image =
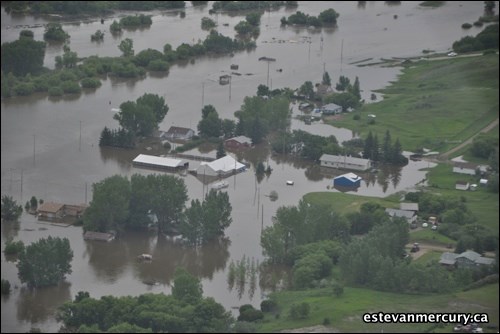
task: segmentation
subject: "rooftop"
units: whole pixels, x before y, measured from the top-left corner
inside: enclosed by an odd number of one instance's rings
[[[356,182],[362,179],[361,177],[353,173],[349,173],[345,174],[335,177],[334,180],[342,178],[346,178],[350,180],[352,182]]]
[[[44,203],[38,207],[38,211],[53,213],[55,213],[59,211],[63,208],[64,204],[51,202],[46,202]]]
[[[333,162],[342,163],[346,163],[358,165],[365,165],[370,161],[367,159],[359,158],[347,156],[342,156],[334,155],[324,154],[320,157],[320,161]]]
[[[252,143],[251,139],[245,136],[238,136],[226,140],[226,141],[233,140],[234,140],[240,143],[241,144],[247,144],[251,145]]]
[[[168,167],[172,168],[179,167],[184,165],[184,161],[180,159],[177,159],[162,157],[148,155],[140,154],[132,161],[135,163],[149,164],[154,165]]]
[[[171,126],[169,130],[165,133],[167,136],[170,135],[186,135],[190,132],[188,131],[192,131],[195,132],[192,129],[186,128],[181,127]]]
[[[203,162],[199,165],[201,166],[205,165],[208,166],[215,171],[229,172],[234,170],[238,170],[247,166],[239,162],[229,155],[227,155],[219,159],[208,163],[207,162]]]

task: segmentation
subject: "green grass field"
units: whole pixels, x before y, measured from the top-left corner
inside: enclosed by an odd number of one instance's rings
[[[412,243],[416,242],[432,244],[442,246],[451,245],[455,247],[456,241],[428,228],[423,230],[414,231],[410,230],[410,242]]]
[[[367,312],[483,312],[489,313],[490,323],[498,324],[498,283],[465,292],[461,292],[453,294],[431,295],[411,295],[381,292],[360,288],[344,288],[344,294],[339,297],[334,297],[329,289],[320,289],[301,291],[283,291],[274,295],[280,308],[280,315],[279,319],[267,314],[260,328],[259,332],[275,332],[283,329],[305,327],[322,324],[325,318],[329,318],[331,328],[342,332],[427,332],[436,327],[432,324],[367,324],[363,322],[362,315]],[[291,304],[305,302],[309,303],[311,308],[309,318],[301,320],[291,320],[288,315]],[[452,326],[448,325],[438,329],[449,332]]]
[[[385,198],[379,198],[346,194],[342,193],[324,192],[317,192],[313,193],[309,193],[304,196],[304,200],[311,203],[331,205],[335,212],[343,214],[351,212],[358,211],[363,203],[370,202],[374,202],[379,204],[384,207],[398,208],[399,204],[397,196],[392,196]]]
[[[498,91],[499,83],[498,75],[499,55],[482,56],[431,61],[422,61],[404,70],[398,81],[380,92],[384,94],[384,100],[378,103],[366,104],[360,111],[361,119],[356,121],[352,115],[347,115],[341,120],[330,121],[332,125],[353,130],[365,137],[370,130],[378,135],[380,141],[384,137],[385,130],[389,130],[393,139],[399,137],[403,148],[410,151],[423,147],[442,152],[469,138],[498,117],[499,101]],[[376,114],[376,124],[368,125],[368,114]]]

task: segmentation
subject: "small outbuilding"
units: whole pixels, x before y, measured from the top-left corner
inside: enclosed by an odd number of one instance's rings
[[[162,135],[163,138],[174,140],[176,139],[181,140],[188,140],[192,138],[195,134],[194,130],[187,128],[181,127],[171,126],[169,130]]]
[[[398,209],[386,208],[385,212],[392,218],[397,217],[405,218],[407,222],[411,224],[417,220],[417,216],[414,211],[400,210]]]
[[[348,173],[335,177],[333,180],[333,184],[334,186],[343,187],[359,187],[362,179],[361,177],[353,173]]]
[[[342,107],[333,103],[332,103],[324,105],[321,109],[322,113],[326,115],[337,114],[343,113],[342,112]]]
[[[480,179],[479,184],[482,186],[486,186],[488,183],[488,179]]]
[[[419,207],[418,203],[400,203],[400,210],[411,211],[417,212],[419,211]]]
[[[245,136],[239,136],[228,139],[224,142],[226,147],[235,149],[246,148],[253,146],[252,145],[252,140],[249,138]]]
[[[455,187],[456,190],[468,190],[469,188],[469,182],[463,181],[457,181]]]
[[[168,158],[141,154],[139,154],[133,161],[134,165],[142,167],[158,169],[170,171],[176,171],[188,168],[189,166],[189,162],[179,159]]]
[[[245,165],[239,162],[229,155],[227,155],[219,159],[211,162],[202,162],[196,171],[198,175],[215,176],[224,177],[232,174],[246,169]]]

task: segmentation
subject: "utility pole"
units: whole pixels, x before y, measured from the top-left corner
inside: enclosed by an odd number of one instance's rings
[[[267,61],[267,66],[268,64],[267,69],[267,87],[269,87],[269,69],[270,63],[271,62]]]
[[[80,128],[79,143],[79,151],[81,151],[81,126],[82,122],[80,119],[79,124]]]
[[[264,206],[262,203],[262,213],[261,228],[261,234],[263,230],[263,226],[264,212]]]
[[[203,80],[202,85],[202,109],[204,106],[204,84],[205,84]]]

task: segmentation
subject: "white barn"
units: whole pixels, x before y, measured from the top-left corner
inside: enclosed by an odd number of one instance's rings
[[[244,170],[246,167],[245,165],[239,162],[230,156],[227,155],[219,159],[208,163],[203,161],[197,169],[197,175],[216,176],[226,176],[231,174],[235,172]]]

